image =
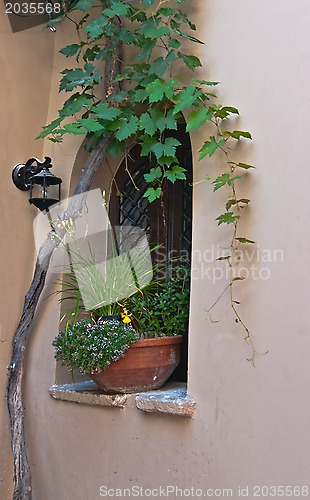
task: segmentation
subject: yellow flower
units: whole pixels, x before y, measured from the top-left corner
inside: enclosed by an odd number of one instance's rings
[[[129,314],[127,310],[124,310],[122,314],[121,315],[122,319],[123,317],[123,322],[126,324],[131,323],[131,317],[130,319],[131,314]]]

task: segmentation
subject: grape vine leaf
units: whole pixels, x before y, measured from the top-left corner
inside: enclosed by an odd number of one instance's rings
[[[234,215],[234,213],[232,212],[227,212],[224,214],[222,214],[218,217],[215,219],[218,221],[218,225],[220,225],[224,223],[229,224],[236,222],[240,217],[239,215]]]
[[[223,139],[218,142],[216,141],[214,136],[210,136],[210,141],[206,141],[202,147],[199,151],[201,153],[199,157],[199,160],[203,159],[207,155],[211,157],[219,147],[221,147],[225,145],[225,143],[224,139]]]

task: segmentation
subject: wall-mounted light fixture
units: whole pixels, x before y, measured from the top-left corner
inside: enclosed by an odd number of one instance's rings
[[[30,190],[29,198],[29,202],[37,207],[41,211],[48,210],[50,206],[60,201],[62,179],[52,174],[49,170],[52,166],[50,157],[45,157],[45,161],[41,162],[35,158],[31,158],[24,164],[19,164],[14,167],[12,174],[12,178],[15,186],[21,190]]]

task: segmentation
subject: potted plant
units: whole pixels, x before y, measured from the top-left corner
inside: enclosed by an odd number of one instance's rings
[[[86,258],[78,248],[70,252],[71,263],[58,283],[59,287],[54,294],[60,294],[60,302],[73,301],[72,307],[63,315],[67,319],[65,328],[54,340],[55,358],[67,364],[69,369],[77,368],[81,373],[86,373],[106,392],[137,392],[159,388],[165,383],[180,361],[180,345],[188,318],[189,302],[189,269],[182,266],[173,267],[168,279],[160,280],[154,268],[145,267],[146,252],[144,248],[139,251],[130,262],[132,274],[136,277],[135,285],[124,287],[128,265],[126,259],[108,259],[104,274],[99,272],[94,253],[90,249]],[[137,278],[139,274],[145,279],[147,273],[147,284],[143,289],[138,287]],[[88,310],[84,303],[90,300],[93,305],[92,310]],[[124,298],[125,289],[130,292]]]
[[[133,322],[139,332],[147,338],[168,337],[183,335],[187,328],[188,324],[190,293],[190,267],[189,263],[184,261],[177,264],[175,260],[167,271],[168,275],[158,282],[155,292],[153,287],[144,291],[135,293],[132,297],[129,298],[127,306],[129,307],[133,317]]]

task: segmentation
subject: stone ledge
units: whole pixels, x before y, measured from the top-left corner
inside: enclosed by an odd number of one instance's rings
[[[167,384],[163,389],[136,394],[104,394],[93,381],[89,380],[74,384],[54,385],[49,388],[49,392],[54,399],[93,406],[112,407],[124,408],[130,402],[135,400],[135,404],[138,409],[147,412],[163,413],[186,417],[192,417],[194,413],[196,405],[196,401],[192,398],[187,396],[187,389],[186,384],[180,383],[173,383]]]
[[[104,394],[92,380],[74,384],[54,385],[49,388],[49,392],[53,398],[61,400],[94,406],[117,407],[121,408],[125,406],[129,395],[125,394]]]
[[[192,398],[187,396],[187,387],[178,383],[177,387],[168,387],[160,390],[141,393],[136,396],[136,404],[137,408],[146,412],[150,412],[163,413],[192,418],[193,416],[197,402]]]

